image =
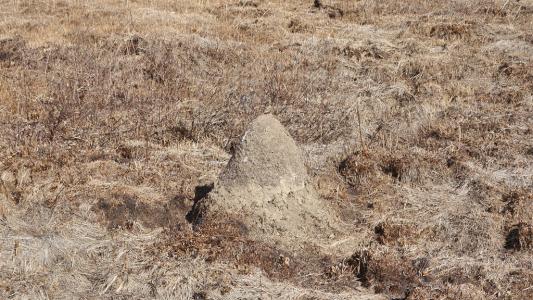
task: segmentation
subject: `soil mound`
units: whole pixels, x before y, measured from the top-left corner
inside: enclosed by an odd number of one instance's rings
[[[224,218],[237,218],[253,238],[287,244],[296,240],[301,241],[329,236],[333,233],[336,222],[333,213],[320,199],[310,183],[300,150],[283,125],[270,114],[260,116],[252,122],[249,128],[243,135],[228,164],[221,174],[212,191],[205,198],[198,200],[189,216],[194,225],[201,225],[213,222],[224,222]]]

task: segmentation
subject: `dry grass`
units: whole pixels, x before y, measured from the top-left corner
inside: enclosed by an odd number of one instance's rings
[[[197,1],[148,1],[0,0],[0,239],[0,298],[251,298],[320,298],[393,297],[411,299],[533,299],[533,1],[499,1],[358,1],[324,0],[315,6],[312,1],[209,0]],[[232,143],[254,117],[267,111],[276,114],[304,150],[317,190],[337,211],[360,244],[350,257],[336,257],[312,251],[296,254],[249,241],[231,226],[193,233],[184,217],[195,199],[195,187],[212,182],[228,159]]]

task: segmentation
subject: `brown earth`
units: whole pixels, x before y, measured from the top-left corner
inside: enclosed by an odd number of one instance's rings
[[[293,249],[305,248],[305,245],[323,244],[340,232],[339,220],[331,209],[318,196],[309,179],[301,152],[286,130],[273,115],[267,114],[255,119],[241,137],[228,164],[221,174],[212,191],[203,198],[198,200],[188,216],[194,226],[203,226],[212,222],[223,223],[233,219],[241,224],[243,231],[253,239],[267,243],[278,243],[282,247]]]

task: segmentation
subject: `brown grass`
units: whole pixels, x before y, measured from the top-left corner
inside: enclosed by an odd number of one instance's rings
[[[393,297],[411,299],[533,299],[533,30],[533,2],[525,1],[344,1],[262,1],[258,0],[144,1],[0,0],[0,237],[0,298],[248,298],[260,295],[272,298],[314,298],[332,299]],[[251,120],[265,112],[276,114],[302,148],[319,193],[336,209],[357,242],[350,257],[336,257],[312,248],[300,253],[285,253],[273,246],[252,242],[228,223],[206,232],[193,232],[185,217],[195,198],[195,187],[211,183],[228,160],[232,144]]]

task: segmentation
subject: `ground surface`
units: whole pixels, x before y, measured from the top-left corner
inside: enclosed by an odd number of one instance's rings
[[[80,1],[0,0],[0,299],[110,298],[225,299],[533,299],[533,1],[316,1],[207,0],[197,1],[141,0],[137,1]],[[350,256],[333,255],[343,240],[324,248],[290,252],[248,237],[231,220],[194,232],[185,216],[229,160],[233,145],[250,121],[262,113],[274,113],[302,148],[311,179],[323,202],[336,211],[354,246]]]

